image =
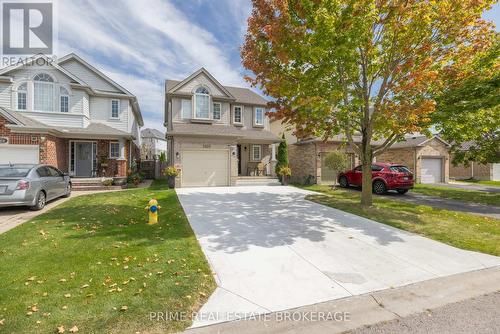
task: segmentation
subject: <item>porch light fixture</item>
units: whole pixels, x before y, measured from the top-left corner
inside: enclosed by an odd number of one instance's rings
[[[180,156],[180,153],[178,152],[176,152],[175,155],[178,160]]]

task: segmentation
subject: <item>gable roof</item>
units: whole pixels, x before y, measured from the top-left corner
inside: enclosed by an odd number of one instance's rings
[[[235,103],[248,104],[256,105],[267,106],[269,101],[249,88],[229,86],[223,86],[214,78],[210,74],[206,69],[202,68],[187,78],[181,81],[177,80],[173,80],[167,79],[165,82],[166,93],[175,94],[175,91],[182,87],[199,74],[202,73],[206,74],[210,79],[214,81],[222,91],[226,93]]]
[[[216,86],[230,98],[234,98],[230,92],[204,68],[203,67],[198,70],[183,80],[179,82],[174,86],[171,88],[171,92],[173,92],[179,89],[196,77],[201,74],[203,74],[207,76]]]
[[[19,62],[16,64],[11,65],[4,68],[0,69],[0,77],[10,72],[18,69],[26,65],[31,64],[35,62],[39,59],[43,59],[49,64],[67,76],[75,82],[79,84],[85,86],[89,86],[85,82],[61,66],[57,63],[53,61],[43,54],[38,54],[29,58],[24,62]]]
[[[146,138],[154,138],[162,140],[166,140],[165,138],[165,134],[160,131],[156,129],[146,128],[141,131],[141,137]]]
[[[168,132],[168,136],[176,135],[199,136],[208,136],[240,138],[256,141],[270,141],[275,143],[279,143],[283,140],[271,132],[264,129],[248,129],[231,126],[214,124],[205,124],[183,123],[175,123],[173,126],[173,130]]]

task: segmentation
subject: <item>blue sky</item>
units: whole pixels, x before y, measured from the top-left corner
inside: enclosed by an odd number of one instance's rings
[[[89,0],[85,1],[65,0],[57,2],[59,27],[59,41],[58,52],[61,57],[70,52],[75,52],[108,75],[114,80],[138,96],[146,126],[163,130],[163,99],[164,79],[182,79],[203,66],[224,85],[248,86],[243,79],[245,71],[240,62],[239,48],[242,43],[246,29],[246,21],[251,11],[251,0],[121,0],[109,1]],[[485,18],[495,21],[500,27],[500,5],[496,4],[492,10],[485,14]]]

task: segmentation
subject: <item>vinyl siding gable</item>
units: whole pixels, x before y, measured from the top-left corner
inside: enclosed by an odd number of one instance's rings
[[[93,88],[99,90],[111,92],[123,93],[117,88],[112,85],[98,75],[76,60],[72,59],[65,62],[60,65],[62,67],[66,69],[70,72]]]

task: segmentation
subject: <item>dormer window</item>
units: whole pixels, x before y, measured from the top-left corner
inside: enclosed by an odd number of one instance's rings
[[[17,89],[17,109],[20,110],[26,110],[27,108],[27,83],[22,83],[24,84],[19,85]]]
[[[33,80],[34,82],[34,110],[41,111],[54,111],[54,81],[51,76],[45,73],[41,73],[36,75]]]
[[[194,107],[195,105],[195,118],[208,119],[209,119],[210,111],[210,94],[207,88],[203,87],[198,87],[195,92],[194,96],[195,100]]]
[[[67,89],[63,87],[60,87],[60,112],[69,112],[69,93]]]
[[[255,108],[255,112],[254,119],[255,125],[263,126],[264,124],[264,108],[258,107]]]

